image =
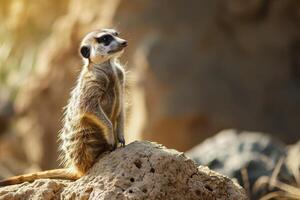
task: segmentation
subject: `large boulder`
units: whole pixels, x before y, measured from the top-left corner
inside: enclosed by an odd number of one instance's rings
[[[281,142],[273,138],[266,134],[261,133],[233,130],[224,130],[215,136],[206,140],[197,146],[186,152],[186,155],[191,158],[199,164],[207,166],[211,169],[235,179],[247,190],[253,199],[257,199],[275,190],[272,184],[271,178],[274,174],[275,169],[279,167],[276,179],[287,184],[296,185],[293,169],[297,172],[300,166],[298,162],[299,152],[299,145],[296,145],[289,149]],[[297,167],[292,168],[292,164]]]
[[[172,150],[167,149],[160,145],[148,142],[133,142],[124,148],[120,148],[103,156],[92,168],[87,175],[74,182],[59,180],[38,180],[32,183],[28,183],[0,188],[0,198],[5,200],[12,199],[116,199],[179,199],[203,199],[207,200],[214,199],[243,200],[247,199],[244,190],[230,179],[224,176],[210,170],[206,167],[197,167],[193,161],[189,159],[182,153]]]

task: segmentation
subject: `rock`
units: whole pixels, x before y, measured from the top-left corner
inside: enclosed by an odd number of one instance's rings
[[[242,200],[247,199],[244,190],[230,179],[224,176],[210,170],[206,167],[197,167],[193,161],[189,159],[183,154],[176,151],[167,149],[160,145],[148,142],[133,142],[124,148],[120,148],[103,156],[92,168],[87,175],[74,182],[57,180],[38,180],[32,183],[24,183],[20,185],[11,186],[0,188],[0,198],[5,199],[100,199],[184,199],[203,199],[207,200],[214,199]]]
[[[262,176],[270,179],[278,163],[288,155],[287,147],[282,143],[273,139],[268,135],[260,133],[242,131],[232,130],[224,130],[217,135],[206,140],[186,153],[186,155],[196,161],[200,165],[206,165],[211,169],[228,176],[232,178],[236,178],[241,185],[246,189],[247,189],[253,199],[258,199],[264,195],[275,190],[266,183],[257,188],[254,189],[255,185]],[[280,169],[279,173],[276,178],[284,183],[291,184],[296,183],[292,172],[289,168],[289,164],[283,162],[283,165]],[[290,150],[296,155],[295,148],[290,148],[294,150]]]
[[[241,0],[199,0],[184,2],[180,0],[158,1],[145,0],[145,1],[134,0],[129,3],[125,1],[120,1],[120,5],[115,13],[114,21],[122,32],[128,35],[129,43],[128,66],[141,69],[139,78],[145,104],[145,124],[138,133],[142,133],[142,138],[158,142],[181,151],[185,151],[221,130],[232,127],[241,129],[267,132],[288,143],[294,143],[299,139],[300,97],[299,27],[298,29],[300,1],[290,0],[280,1],[258,0],[245,1]]]

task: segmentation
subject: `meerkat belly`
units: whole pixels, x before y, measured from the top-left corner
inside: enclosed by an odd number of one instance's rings
[[[68,166],[74,167],[81,172],[85,173],[89,168],[91,168],[98,156],[102,153],[110,149],[109,145],[107,143],[105,137],[104,139],[104,134],[101,134],[101,129],[96,125],[92,122],[86,119],[83,119],[72,127],[70,131],[66,133],[63,142],[64,150],[67,160],[69,160]]]
[[[112,122],[115,122],[116,117],[118,114],[120,109],[118,108],[120,107],[118,99],[118,88],[114,85],[116,84],[111,84],[110,87],[105,94],[101,100],[101,104],[102,108],[104,111],[108,116]]]

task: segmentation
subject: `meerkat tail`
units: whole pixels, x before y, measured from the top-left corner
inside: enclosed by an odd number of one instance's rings
[[[76,180],[80,178],[82,176],[78,173],[74,172],[72,172],[68,169],[52,169],[54,170],[50,170],[39,172],[28,174],[17,176],[12,177],[7,179],[1,180],[0,181],[0,187],[2,186],[6,186],[10,185],[19,184],[25,182],[33,182],[34,180],[41,179],[59,179],[72,180]]]

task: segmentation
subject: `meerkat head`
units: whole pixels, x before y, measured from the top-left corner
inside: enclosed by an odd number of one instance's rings
[[[104,62],[112,58],[118,57],[123,53],[124,49],[127,45],[127,41],[119,37],[119,33],[116,31],[112,29],[101,29],[103,30],[94,31],[90,33],[87,34],[84,38],[81,43],[80,49],[80,53],[82,57],[92,63],[99,64]]]

